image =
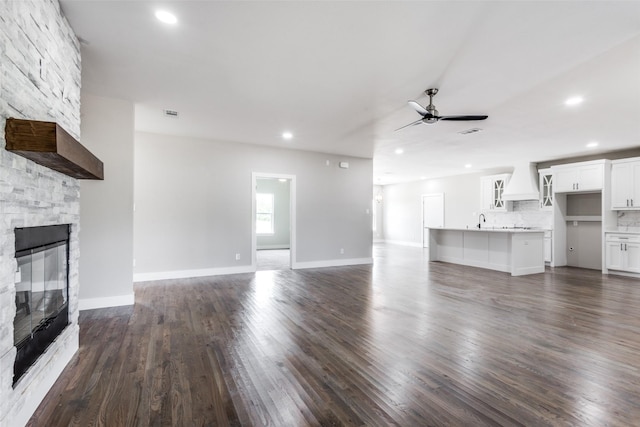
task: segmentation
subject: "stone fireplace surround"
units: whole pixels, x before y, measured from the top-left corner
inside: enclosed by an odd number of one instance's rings
[[[4,133],[6,118],[10,117],[57,122],[76,138],[80,140],[80,47],[76,36],[62,13],[57,0],[24,0],[20,1],[0,2],[0,116],[0,426],[19,426],[25,424],[78,348],[78,321],[80,185],[78,181],[6,151]],[[16,270],[14,228],[29,227],[71,223],[69,250],[69,325],[13,388],[13,369],[16,350],[13,344],[13,320],[15,316],[15,295],[14,274]]]

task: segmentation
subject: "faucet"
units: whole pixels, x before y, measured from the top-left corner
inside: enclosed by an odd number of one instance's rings
[[[478,223],[477,228],[480,229],[481,229],[481,223],[480,219],[482,216],[482,222],[486,222],[486,218],[484,214],[482,212],[478,217]]]

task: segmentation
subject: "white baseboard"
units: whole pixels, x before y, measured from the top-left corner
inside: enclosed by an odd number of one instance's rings
[[[423,247],[422,243],[419,243],[407,241],[387,240],[383,241],[388,244],[407,246],[420,248],[424,248]]]
[[[211,276],[246,273],[251,273],[256,271],[255,267],[248,265],[244,266],[200,269],[172,271],[145,273],[138,273],[133,275],[133,282],[155,281],[159,280],[176,279]]]
[[[373,258],[356,258],[354,259],[341,259],[327,260],[304,262],[296,262],[292,268],[295,269],[320,268],[327,267],[345,266],[356,265],[373,264]]]
[[[134,293],[130,294],[107,297],[95,298],[79,299],[79,311],[101,308],[115,307],[119,306],[132,305],[134,304]]]
[[[290,246],[287,244],[283,244],[281,245],[261,245],[257,246],[257,250],[264,250],[283,249],[290,249]]]

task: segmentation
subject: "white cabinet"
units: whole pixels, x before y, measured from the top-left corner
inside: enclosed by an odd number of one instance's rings
[[[640,273],[640,235],[634,235],[612,234],[606,233],[606,264],[608,269],[624,271],[635,273]]]
[[[544,254],[544,259],[545,263],[551,263],[552,261],[552,232],[550,231],[545,231],[544,234],[543,242]]]
[[[430,230],[429,261],[441,261],[511,273],[512,276],[541,273],[545,272],[545,266],[543,258],[543,232],[528,230],[513,231],[503,230],[453,229],[442,228]]]
[[[627,159],[617,160],[612,162],[612,209],[616,210],[640,209],[640,158]]]
[[[604,166],[604,161],[593,161],[591,162],[586,162],[563,165],[552,166],[554,185],[554,192],[559,193],[564,193],[588,191],[595,191],[603,189]]]
[[[508,203],[507,201],[503,200],[502,196],[505,188],[512,174],[499,174],[497,175],[486,176],[481,178],[481,211],[506,211]]]
[[[548,169],[543,169],[539,170],[539,178],[540,200],[540,210],[553,210],[553,173],[551,169]]]

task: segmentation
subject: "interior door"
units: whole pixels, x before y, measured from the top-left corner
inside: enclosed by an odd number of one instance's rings
[[[429,228],[444,227],[444,193],[426,194],[422,196],[423,224],[423,247],[429,247]]]

